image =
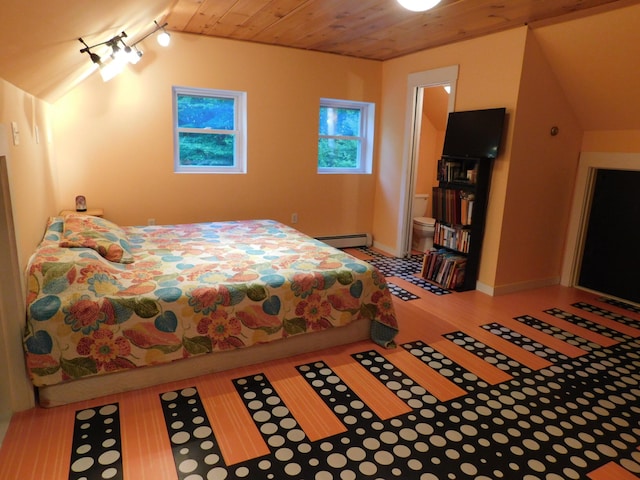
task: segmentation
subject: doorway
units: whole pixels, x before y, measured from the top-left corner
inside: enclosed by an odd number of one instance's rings
[[[640,200],[636,190],[640,182],[640,171],[597,169],[595,180],[578,280],[578,286],[617,298],[631,301],[640,305],[640,290],[637,277],[640,270],[640,251],[636,250],[640,242]]]
[[[449,112],[454,111],[458,65],[447,67],[410,74],[408,79],[407,110],[407,129],[405,135],[405,151],[403,159],[404,174],[401,189],[402,197],[398,231],[399,256],[404,257],[411,254],[413,218],[412,210],[415,193],[430,193],[435,180],[437,161],[441,152],[444,130],[439,134],[437,129],[442,128],[442,116],[446,127],[446,118]]]
[[[562,285],[576,287],[625,301],[638,303],[636,292],[636,299],[619,297],[619,295],[630,296],[622,288],[618,293],[607,291],[610,285],[603,286],[586,280],[589,285],[585,285],[583,267],[583,257],[593,257],[594,248],[598,251],[598,255],[602,255],[602,247],[587,245],[588,233],[590,226],[593,202],[597,201],[596,194],[598,176],[607,171],[627,171],[629,174],[622,174],[623,178],[629,175],[635,179],[640,171],[640,154],[632,153],[583,152],[580,157],[564,256],[561,280]],[[607,223],[622,212],[627,212],[617,223],[625,223],[622,227],[616,225],[616,232],[627,232],[629,224],[633,215],[629,215],[632,209],[631,204],[627,204],[622,207],[616,204],[615,211],[610,210],[604,214],[595,212],[596,216],[605,216]],[[638,261],[635,248],[625,249],[619,239],[616,244],[606,248],[635,255],[633,261]],[[627,187],[630,193],[629,200],[637,206],[637,200],[634,196],[635,189]],[[632,272],[628,259],[622,261],[624,265],[623,272]],[[613,203],[627,202],[617,198]],[[637,227],[633,231],[638,235]],[[598,226],[598,230],[606,227]],[[634,280],[633,287],[638,283]],[[593,278],[600,275],[596,273]],[[630,221],[626,222],[628,216]]]

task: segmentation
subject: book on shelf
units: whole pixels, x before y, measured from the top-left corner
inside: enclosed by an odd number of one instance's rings
[[[438,222],[437,221],[434,230],[434,237],[433,241],[435,245],[445,247],[449,249],[456,250],[462,253],[468,254],[471,237],[471,233],[469,229],[458,226],[452,226]]]
[[[478,162],[475,161],[471,163],[461,160],[454,160],[441,158],[438,162],[438,181],[442,182],[475,185],[477,181],[478,166]]]
[[[464,272],[466,265],[467,258],[444,249],[435,249],[425,253],[421,272],[421,276],[426,280],[434,282],[447,289],[455,289],[463,285],[464,281]]]
[[[432,195],[432,204],[433,214],[436,220],[446,223],[456,225],[470,225],[472,217],[473,205],[475,197],[474,194],[460,189],[452,189],[440,187],[434,187]]]

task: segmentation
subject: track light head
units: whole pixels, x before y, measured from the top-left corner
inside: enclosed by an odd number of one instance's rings
[[[167,23],[166,23],[161,26],[155,21],[154,22],[157,28],[153,31],[162,30],[161,33],[158,34],[157,38],[158,44],[164,47],[167,47],[170,43],[171,38],[169,33],[165,30]]]
[[[93,63],[98,64],[98,65],[101,64],[101,60],[100,56],[93,52],[88,51],[90,58],[91,59]]]
[[[130,45],[127,45],[124,39],[129,37],[124,31],[106,41],[90,46],[81,38],[78,39],[84,46],[79,53],[87,53],[93,63],[100,66],[100,72],[104,81],[108,81],[122,71],[126,63],[137,64],[144,53],[137,48],[137,44],[152,34],[160,30],[163,30],[158,36],[158,43],[164,47],[168,46],[170,42],[170,35],[165,29],[168,23],[160,25],[154,20],[155,28],[151,31]],[[103,45],[109,47],[111,51],[104,61],[99,55],[90,50]]]

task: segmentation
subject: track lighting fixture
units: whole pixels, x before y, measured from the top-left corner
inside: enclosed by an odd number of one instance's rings
[[[168,23],[160,25],[154,20],[155,28],[151,31],[130,45],[127,44],[124,39],[128,38],[127,33],[123,31],[119,34],[106,41],[90,46],[81,38],[78,39],[84,46],[79,53],[87,53],[93,63],[99,66],[102,79],[106,82],[118,74],[123,70],[127,63],[134,64],[138,63],[144,53],[136,47],[139,43],[157,31],[162,30],[158,37],[158,43],[164,47],[168,46],[170,42],[170,35],[165,29]],[[103,58],[91,50],[100,46],[106,46],[110,49],[110,53]]]

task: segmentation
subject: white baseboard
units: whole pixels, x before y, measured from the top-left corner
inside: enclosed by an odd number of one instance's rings
[[[0,447],[1,447],[10,423],[11,417],[7,418],[0,418]]]
[[[374,240],[373,241],[373,247],[391,256],[398,258],[402,257],[402,255],[399,251],[394,248],[390,247],[387,245],[382,244]]]
[[[560,284],[560,277],[550,277],[552,278],[534,280],[503,285],[497,286],[490,286],[477,281],[476,289],[481,292],[493,296],[498,296],[512,293],[555,285]]]

